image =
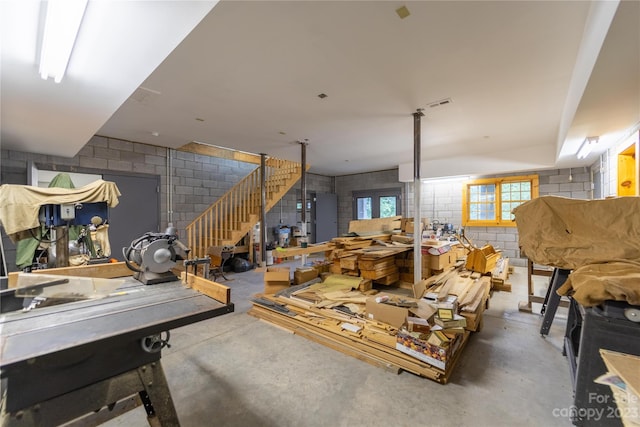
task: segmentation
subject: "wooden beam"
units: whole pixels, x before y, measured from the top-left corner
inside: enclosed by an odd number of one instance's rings
[[[191,273],[183,272],[181,275],[181,280],[185,285],[206,295],[224,304],[229,304],[231,301],[230,288],[226,286],[195,275]]]
[[[72,276],[102,278],[114,278],[132,276],[133,272],[126,266],[125,262],[119,262],[115,263],[109,263],[56,268],[35,270],[28,274],[46,274]],[[9,273],[8,284],[9,289],[17,286],[18,276],[20,272]]]
[[[276,255],[280,258],[281,257],[292,257],[296,255],[306,255],[320,252],[324,252],[333,248],[334,246],[330,244],[326,243],[327,244],[310,245],[306,248],[297,247],[283,248],[277,248],[274,255]]]
[[[260,164],[260,155],[253,154],[224,148],[196,142],[191,142],[178,148],[179,151],[189,152],[197,154],[232,160],[255,164]]]

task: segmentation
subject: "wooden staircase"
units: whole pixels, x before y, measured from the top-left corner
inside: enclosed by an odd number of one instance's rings
[[[233,187],[186,227],[187,237],[192,257],[204,257],[207,253],[207,249],[214,246],[235,245],[260,221],[261,185],[260,166]],[[269,211],[295,184],[301,177],[302,166],[298,163],[269,157],[265,162],[266,175],[265,179],[266,195],[266,204],[265,211]]]

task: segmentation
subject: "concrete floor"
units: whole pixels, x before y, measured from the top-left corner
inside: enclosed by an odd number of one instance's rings
[[[406,372],[397,375],[287,332],[246,314],[253,294],[262,291],[262,274],[254,271],[227,275],[229,282],[221,281],[231,287],[236,312],[172,331],[171,348],[163,351],[162,362],[182,426],[413,426],[571,426],[570,419],[556,415],[566,413],[572,404],[572,390],[568,365],[561,353],[562,339],[566,322],[566,309],[559,309],[548,337],[543,339],[539,333],[541,315],[518,312],[518,302],[526,299],[526,268],[516,267],[509,280],[513,286],[512,293],[496,292],[491,299],[483,330],[472,335],[448,384],[442,385]],[[108,422],[107,426],[148,426],[141,407]],[[536,294],[544,295],[547,278],[536,277]],[[534,304],[534,312],[539,313],[540,305]],[[289,263],[295,269],[299,261]]]

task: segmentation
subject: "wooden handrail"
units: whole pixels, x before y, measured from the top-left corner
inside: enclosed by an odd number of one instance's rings
[[[191,249],[191,256],[202,257],[206,255],[207,247],[231,244],[235,245],[258,221],[260,210],[261,191],[260,186],[260,168],[256,168],[236,184],[201,214],[196,217],[186,228],[188,244]],[[267,158],[265,164],[265,183],[267,195],[266,211],[270,210],[298,180],[301,175],[301,167],[299,163],[273,158]]]

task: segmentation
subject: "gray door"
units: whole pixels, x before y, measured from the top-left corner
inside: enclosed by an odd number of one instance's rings
[[[158,191],[160,183],[159,176],[153,175],[144,176],[124,175],[114,175],[104,174],[103,180],[115,182],[121,193],[118,206],[109,210],[109,237],[111,248],[111,256],[123,262],[122,248],[129,246],[132,241],[147,232],[159,232],[159,195]]]
[[[337,217],[337,195],[329,193],[316,193],[315,198],[315,242],[324,242],[336,237],[338,232]]]

